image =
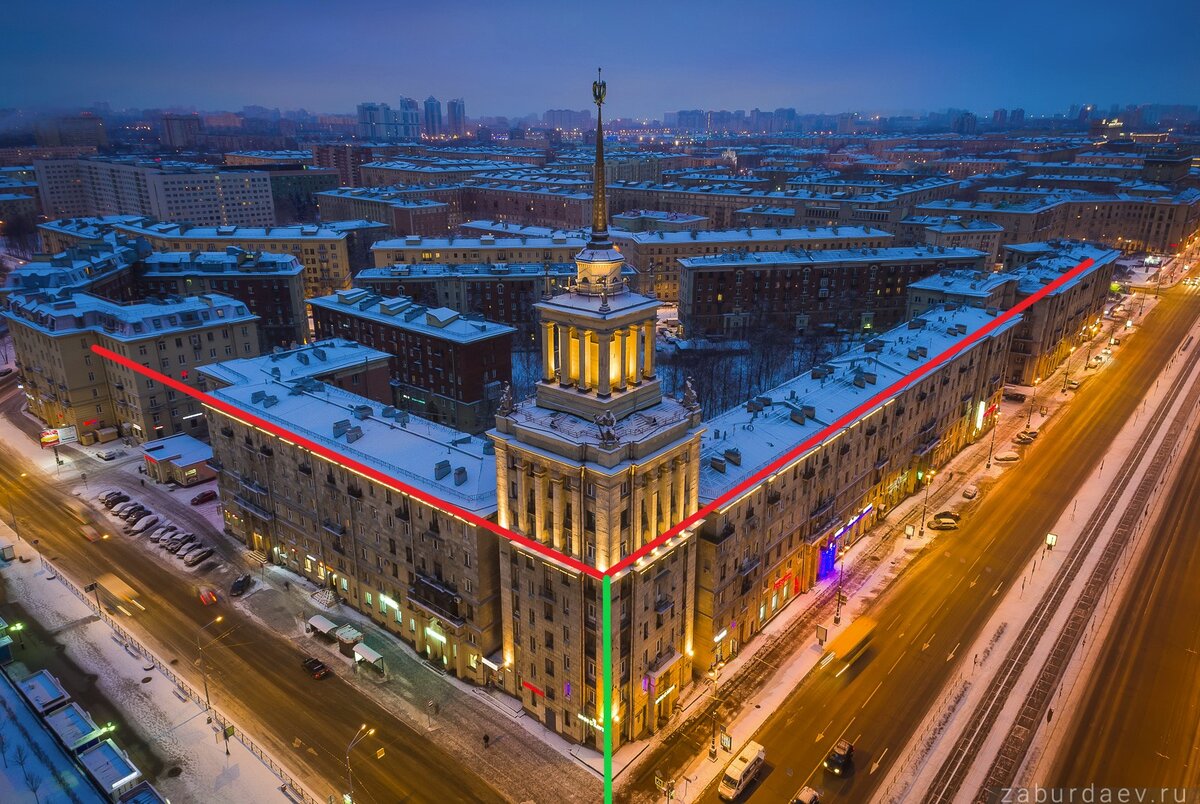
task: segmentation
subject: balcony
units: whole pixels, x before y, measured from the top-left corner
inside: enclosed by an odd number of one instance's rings
[[[455,589],[441,582],[418,573],[415,582],[409,586],[409,602],[458,627],[465,623],[465,618],[461,615],[462,599]]]

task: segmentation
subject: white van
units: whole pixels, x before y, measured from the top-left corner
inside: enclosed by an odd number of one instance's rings
[[[727,767],[718,789],[718,793],[721,799],[728,801],[736,800],[757,777],[765,762],[765,750],[763,746],[751,740],[740,752]]]

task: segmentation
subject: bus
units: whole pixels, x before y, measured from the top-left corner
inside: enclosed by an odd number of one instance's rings
[[[145,612],[145,608],[137,599],[138,595],[135,589],[112,573],[106,573],[98,578],[95,584],[97,592],[98,605],[100,600],[100,591],[104,592],[106,597],[110,598],[115,608],[128,616],[133,616],[124,604],[130,604]]]
[[[822,668],[835,663],[839,668],[835,675],[839,676],[857,660],[869,645],[877,624],[875,620],[865,617],[860,617],[853,622],[827,645],[819,664]]]

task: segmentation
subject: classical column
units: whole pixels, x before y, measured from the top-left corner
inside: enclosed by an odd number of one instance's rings
[[[636,476],[631,479],[630,504],[630,511],[631,527],[630,538],[633,551],[639,549],[643,543],[642,524],[642,490],[639,480]]]
[[[598,349],[598,375],[597,392],[599,397],[607,397],[611,395],[612,386],[611,377],[612,333],[597,333]]]
[[[530,532],[526,524],[527,514],[526,508],[528,496],[528,475],[527,471],[528,461],[520,460],[516,468],[517,474],[517,499],[515,507],[515,514],[516,518],[515,525],[516,530],[526,534]]]
[[[545,540],[545,517],[547,502],[547,473],[545,467],[535,465],[534,470],[534,528],[531,535],[539,542]]]
[[[578,347],[577,351],[578,359],[578,370],[577,389],[584,392],[588,389],[587,378],[588,374],[587,363],[588,331],[577,328],[578,338]]]
[[[674,524],[676,520],[672,519],[672,506],[670,493],[671,473],[668,466],[664,465],[659,468],[658,479],[658,488],[659,498],[663,512],[663,521],[659,530],[654,536],[658,536],[669,527]]]
[[[564,499],[563,478],[557,475],[551,479],[550,491],[551,495],[552,524],[551,529],[551,542],[555,550],[563,551],[563,523]]]
[[[559,335],[558,343],[559,359],[559,384],[564,387],[569,386],[571,382],[570,375],[570,348],[571,334],[575,331],[574,328],[569,328],[558,325]]]
[[[583,556],[583,511],[584,497],[582,485],[582,478],[577,478],[573,483],[571,503],[572,507],[572,531],[567,548],[567,552],[577,557]]]
[[[643,335],[642,333],[644,352],[642,374],[646,379],[652,379],[655,377],[654,370],[654,322],[652,321],[642,325]]]
[[[628,358],[628,343],[630,332],[629,327],[618,329],[620,369],[618,383],[618,389],[622,391],[626,390],[628,386],[628,379],[630,372]]]
[[[642,347],[643,333],[642,327],[634,326],[631,328],[634,345],[636,365],[633,375],[633,385],[640,385],[644,372],[644,363],[645,351]]]
[[[554,332],[554,326],[553,322],[543,321],[541,325],[542,333],[542,342],[543,380],[549,382],[554,379],[555,367]]]
[[[673,522],[677,523],[683,520],[686,506],[685,493],[686,482],[684,461],[680,458],[674,458],[673,463],[673,498],[675,502],[673,513]]]
[[[646,476],[647,486],[647,494],[648,518],[649,533],[647,533],[647,540],[653,540],[661,533],[658,502],[659,496],[659,484],[651,473]]]

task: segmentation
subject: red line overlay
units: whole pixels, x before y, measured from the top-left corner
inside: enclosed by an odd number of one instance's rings
[[[912,372],[871,397],[736,486],[605,571],[601,571],[559,551],[456,506],[285,428],[265,420],[248,410],[235,406],[100,346],[90,347],[96,354],[196,399],[213,408],[298,445],[326,459],[473,524],[577,571],[598,579],[619,574],[656,548],[739,497],[818,444],[880,405],[972,345],[1013,320],[1031,306],[1075,279],[1092,267],[1094,260],[1086,259],[977,330],[968,337],[928,360]]]

